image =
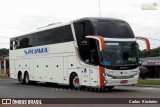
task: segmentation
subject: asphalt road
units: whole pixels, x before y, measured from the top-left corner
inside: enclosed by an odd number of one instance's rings
[[[60,85],[48,84],[50,85],[43,83],[39,83],[32,85],[26,85],[20,84],[17,80],[9,79],[0,79],[0,98],[160,98],[160,88],[144,87],[125,86],[117,86],[111,91],[104,90],[102,91],[92,90],[92,91],[89,89],[77,90],[73,90],[68,87],[69,86]],[[149,107],[152,105],[142,105],[141,107],[143,106],[145,107]],[[131,106],[136,106],[138,104],[135,104]],[[160,107],[160,105],[154,105],[155,106]],[[114,107],[116,106],[116,107],[120,105],[114,105]],[[69,105],[72,106],[74,107],[74,105]],[[96,106],[94,105],[89,105],[92,106]],[[0,107],[2,107],[1,104]],[[81,106],[83,105],[78,105]],[[104,105],[99,105],[102,106]],[[126,104],[125,106],[127,106]],[[16,107],[18,107],[17,105]],[[62,105],[61,106],[59,105],[61,107]],[[153,105],[152,106],[153,107]]]

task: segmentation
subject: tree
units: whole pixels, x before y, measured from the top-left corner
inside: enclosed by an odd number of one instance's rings
[[[0,50],[0,56],[7,55],[9,54],[9,49],[3,48],[1,49]]]
[[[152,50],[148,53],[146,49],[141,51],[140,50],[140,55],[141,59],[143,57],[156,57],[160,56],[160,47],[152,49],[150,49]]]

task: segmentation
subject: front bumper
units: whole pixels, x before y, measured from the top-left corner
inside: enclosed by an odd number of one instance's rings
[[[138,80],[138,77],[134,78],[126,79],[112,79],[106,78],[106,82],[105,80],[106,86],[113,86],[120,85],[124,85],[137,84]],[[124,83],[121,82],[124,81],[128,81]]]

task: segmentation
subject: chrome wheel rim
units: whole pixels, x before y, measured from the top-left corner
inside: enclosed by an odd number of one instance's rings
[[[79,78],[77,74],[73,79],[73,84],[75,87],[79,87],[80,86],[79,83]]]

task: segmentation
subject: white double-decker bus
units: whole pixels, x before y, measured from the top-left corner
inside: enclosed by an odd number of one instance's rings
[[[62,23],[51,26],[23,35],[16,37],[10,39],[10,51],[9,55],[10,63],[10,77],[18,80],[22,83],[28,84],[32,82],[38,82],[38,81],[55,83],[62,84],[66,84],[76,89],[78,89],[82,86],[101,88],[104,87],[112,88],[114,86],[121,85],[136,84],[139,78],[139,60],[138,47],[136,39],[141,39],[146,41],[148,52],[150,49],[150,47],[148,39],[141,37],[135,37],[131,28],[128,23],[122,20],[115,19],[109,18],[83,18],[78,20],[77,20],[66,23]]]

